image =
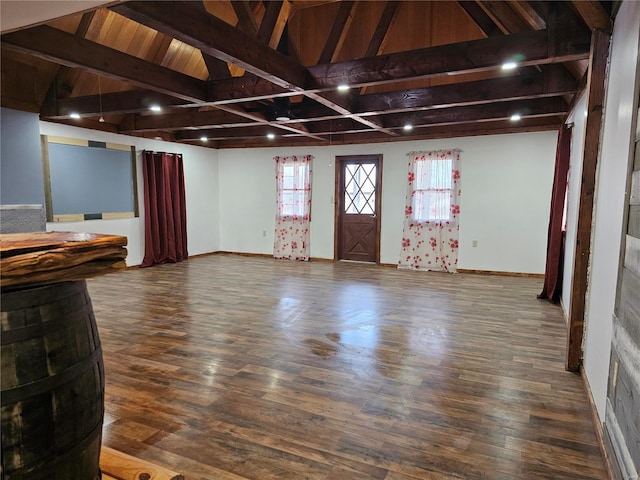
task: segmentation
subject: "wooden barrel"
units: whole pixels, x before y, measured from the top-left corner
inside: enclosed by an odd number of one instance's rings
[[[104,411],[104,375],[101,346],[85,280],[24,289],[2,293],[0,305],[1,315],[1,402],[2,476],[4,480],[96,480],[100,478],[99,459]]]

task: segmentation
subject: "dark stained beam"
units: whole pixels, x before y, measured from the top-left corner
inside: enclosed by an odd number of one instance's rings
[[[202,15],[201,10],[188,1],[168,2],[145,1],[141,2],[129,2],[110,7],[115,11],[133,20],[171,36],[225,62],[229,62],[271,82],[283,87],[302,91],[307,83],[307,72],[304,67],[247,35],[216,17]]]
[[[535,8],[532,7],[528,1],[517,1],[515,2],[510,2],[509,4],[513,10],[517,13],[528,26],[531,30],[539,30],[547,28],[546,25],[546,21],[540,15]]]
[[[208,71],[210,80],[230,78],[231,76],[227,63],[205,53],[201,52],[204,61]],[[210,15],[203,2],[199,0],[193,2],[195,7],[199,9],[203,15]],[[164,35],[160,31],[159,34]]]
[[[610,38],[609,34],[595,29],[592,35],[592,47],[587,82],[587,110],[588,114],[583,142],[582,179],[579,199],[577,229],[567,341],[566,369],[570,371],[578,371],[582,360],[582,346],[586,297],[591,247],[592,222],[596,175],[600,145],[600,137],[603,120],[605,85]]]
[[[584,22],[591,30],[596,29],[606,32],[611,32],[612,26],[612,20],[599,0],[572,0],[572,5]]]
[[[478,3],[488,16],[493,20],[503,33],[507,34],[528,31],[529,29],[525,22],[520,18],[510,6],[511,2],[501,1],[492,1],[478,1]]]
[[[539,118],[524,119],[519,122],[511,122],[507,120],[502,120],[477,123],[453,125],[440,125],[417,128],[408,133],[403,133],[401,137],[382,137],[374,131],[345,134],[331,134],[332,145],[363,144],[374,142],[390,142],[400,140],[417,140],[451,138],[471,136],[478,136],[541,131],[557,130],[561,122],[561,118],[545,117]],[[217,143],[217,148],[244,148],[274,146],[273,142],[263,138],[256,138],[246,139],[234,139],[222,140]],[[314,141],[298,137],[284,137],[276,138],[277,147],[308,145],[326,145],[326,142]]]
[[[405,111],[420,108],[436,108],[487,103],[503,100],[527,99],[574,94],[579,84],[562,67],[553,65],[544,72],[523,76],[517,75],[508,77],[453,84],[441,85],[425,88],[359,96],[355,101],[353,111],[358,114],[376,114]]]
[[[340,46],[343,41],[353,18],[353,12],[356,3],[351,0],[344,0],[340,2],[337,12],[317,63],[330,63],[338,52]]]
[[[405,124],[410,124],[415,128],[433,125],[448,125],[463,124],[501,120],[509,120],[513,114],[520,114],[522,118],[555,117],[566,115],[568,108],[566,103],[559,97],[525,100],[495,102],[488,104],[442,108],[434,110],[390,114],[383,117],[383,125],[390,129],[401,129]],[[345,130],[362,129],[347,119],[325,120],[308,123],[308,129],[317,134],[341,133]]]
[[[297,95],[299,93],[277,85],[269,81],[251,74],[246,73],[241,77],[236,77],[221,81],[215,81],[207,83],[207,98],[209,103],[216,104],[235,103],[239,101],[245,101],[269,98],[280,96],[286,96]]]
[[[1,36],[3,47],[74,68],[81,68],[95,74],[125,82],[191,101],[204,101],[206,95],[204,82],[178,72],[87,40],[48,26],[43,25]]]
[[[511,100],[575,94],[578,82],[558,65],[551,65],[543,72],[530,75],[515,75],[507,77],[391,92],[362,95],[356,97],[354,103],[344,110],[357,115],[375,115],[406,111],[418,108],[437,108],[486,103],[502,100]],[[218,100],[214,105],[220,105],[294,94],[250,74],[224,82],[211,82],[208,96],[212,100]],[[196,105],[172,97],[145,90],[135,90],[126,92],[103,94],[102,99],[104,115],[146,112],[152,103],[165,107],[176,106],[188,107]],[[72,111],[91,116],[99,114],[99,97],[96,95],[58,100],[58,109],[41,112],[44,118],[67,117]],[[303,110],[303,120],[319,117],[331,117],[327,108],[310,106]],[[328,92],[332,104],[340,102],[339,93]]]
[[[145,112],[149,111],[150,106],[155,104],[164,107],[173,107],[194,105],[193,103],[171,96],[148,90],[130,90],[130,91],[102,94],[103,115],[123,114]],[[98,95],[87,96],[58,99],[55,106],[49,106],[41,111],[41,116],[48,119],[67,118],[73,111],[83,116],[98,116],[100,112],[100,99]]]
[[[457,1],[462,8],[480,29],[484,32],[487,37],[492,37],[504,34],[491,18],[480,6],[475,0],[466,0],[464,1]]]
[[[286,134],[267,124],[262,125],[246,126],[234,128],[201,130],[195,131],[184,130],[175,133],[175,136],[178,141],[197,140],[204,136],[209,140],[219,140],[231,138],[240,138],[261,137],[265,138],[268,133],[282,135]]]
[[[387,1],[384,9],[379,20],[364,57],[369,57],[378,55],[384,47],[387,39],[389,30],[395,19],[400,5],[400,1]]]
[[[402,128],[405,124],[409,123],[415,127],[435,125],[483,122],[494,120],[509,120],[513,114],[519,114],[523,118],[564,116],[568,111],[567,104],[559,97],[528,100],[496,102],[487,104],[446,108],[419,112],[392,114],[384,117],[384,125],[388,128]]]
[[[233,0],[231,4],[238,18],[238,27],[252,38],[256,38],[258,31],[258,27],[250,5],[248,0]]]
[[[283,0],[273,0],[265,3],[265,12],[257,34],[256,39],[259,43],[265,44],[269,44],[276,25],[278,21],[283,4]],[[282,35],[282,29],[279,34]]]
[[[58,67],[58,71],[47,92],[42,108],[55,108],[55,104],[58,97],[70,95],[72,87],[67,84],[68,78],[71,68],[63,65]],[[81,20],[76,29],[75,35],[81,38],[85,37],[95,15],[95,10],[83,14]]]
[[[120,132],[164,131],[168,131],[184,129],[196,129],[215,128],[222,125],[226,127],[230,127],[238,125],[246,125],[250,122],[245,117],[217,109],[213,110],[200,111],[194,108],[177,110],[167,114],[130,116],[120,124]]]
[[[522,66],[558,63],[589,58],[589,37],[576,36],[558,41],[550,48],[547,30],[540,30],[452,44],[358,59],[308,67],[310,73],[315,81],[315,87],[324,88],[336,87],[347,80],[353,86],[389,83],[415,78],[435,77],[451,74],[477,72],[497,69],[506,60],[517,58]]]
[[[220,105],[219,109],[254,121],[259,124],[266,125],[271,125],[276,130],[281,130],[302,135],[317,140],[323,140],[322,137],[315,136],[314,134],[308,132],[307,128],[303,125],[291,125],[276,123],[271,123],[261,115],[248,112],[239,106],[231,105]]]

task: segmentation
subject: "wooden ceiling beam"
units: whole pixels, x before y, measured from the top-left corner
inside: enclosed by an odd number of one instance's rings
[[[264,44],[268,44],[271,48],[275,48],[270,42],[280,15],[284,2],[281,0],[275,0],[266,3],[266,9],[259,29],[256,36],[256,40],[260,43]],[[280,33],[281,36],[282,31]]]
[[[399,11],[400,1],[387,1],[384,9],[382,13],[364,56],[366,57],[375,56],[381,53],[388,39],[388,33],[397,15],[398,9]],[[368,88],[364,87],[355,92],[354,96],[365,93]]]
[[[304,90],[308,80],[306,68],[252,38],[221,20],[211,15],[205,16],[188,1],[168,2],[147,1],[139,2],[134,1],[116,5],[112,9],[126,17],[171,36],[208,54],[242,68],[277,85],[299,91]]]
[[[335,17],[321,53],[316,63],[331,63],[339,51],[353,18],[353,13],[357,2],[350,0],[343,0],[340,3]]]
[[[505,60],[519,59],[522,66],[549,64],[589,58],[589,38],[584,36],[574,36],[570,38],[556,39],[551,46],[547,30],[540,30],[452,44],[358,59],[307,67],[315,82],[314,87],[328,89],[346,81],[353,86],[359,86],[388,83],[417,78],[435,77],[454,74],[478,72],[498,69]]]
[[[494,102],[493,101],[568,95],[575,93],[578,85],[576,80],[558,65],[551,65],[542,73],[536,73],[529,75],[516,75],[500,78],[398,91],[357,96],[348,111],[357,115],[375,115],[406,111],[418,108],[436,108]],[[135,90],[126,92],[102,94],[103,114],[118,114],[146,112],[153,103],[165,107],[187,107],[196,105],[179,99],[145,90]],[[244,76],[225,83],[224,94],[228,96],[230,92],[234,92],[234,99],[220,102],[215,105],[260,99],[271,98],[280,94],[294,95],[290,91],[282,89],[262,79],[251,76]],[[97,95],[57,100],[57,109],[41,111],[43,118],[65,118],[73,111],[88,116],[99,115],[99,99]],[[307,121],[317,117],[329,117],[330,108],[309,106],[303,110],[304,116],[298,121]],[[331,103],[338,103],[338,94],[331,92]],[[216,96],[215,92],[209,91],[210,96]],[[213,105],[209,103],[201,105]]]
[[[518,122],[512,122],[508,120],[500,120],[465,124],[449,125],[439,125],[415,128],[412,132],[402,132],[402,140],[413,140],[438,139],[471,136],[478,136],[540,131],[557,130],[562,121],[559,117],[541,117],[539,118],[525,118]],[[397,137],[381,137],[372,131],[367,132],[355,132],[348,134],[331,134],[332,145],[361,144],[397,141]],[[256,138],[220,140],[217,144],[217,148],[241,148],[264,147],[274,143],[262,138]],[[306,139],[298,137],[290,137],[284,136],[276,139],[277,145],[281,147],[307,145],[323,145],[323,142],[310,142]]]
[[[384,47],[388,38],[389,31],[398,13],[400,2],[395,0],[393,1],[387,1],[384,9],[382,13],[364,56],[369,57],[378,55]]]
[[[248,123],[246,118],[242,116],[217,109],[215,110],[202,111],[192,108],[161,115],[136,115],[127,117],[127,121],[123,121],[120,125],[120,131],[124,133],[162,130],[167,131],[186,129],[199,129],[214,128],[218,125],[232,126],[235,125],[245,125]]]
[[[460,0],[458,3],[476,25],[484,32],[487,37],[492,37],[502,35],[503,33],[493,20],[475,0],[466,0],[464,1]]]
[[[521,19],[511,7],[510,2],[502,1],[495,1],[479,1],[477,2],[485,12],[496,24],[504,34],[517,33],[530,30],[529,29],[525,22]]]
[[[382,116],[384,127],[391,129],[400,129],[407,123],[411,124],[414,128],[423,126],[436,125],[470,123],[499,120],[508,120],[514,114],[518,113],[523,118],[558,116],[565,115],[568,111],[568,105],[559,97],[528,100],[494,102],[489,104],[460,106],[407,113],[396,113]],[[342,133],[346,130],[353,130],[358,128],[350,119],[341,118],[311,122],[308,126],[310,131],[317,134]]]
[[[71,68],[67,66],[60,65],[56,74],[48,89],[42,106],[48,105],[44,108],[55,108],[55,103],[57,98],[65,94],[67,95],[72,92],[72,88],[65,89]],[[95,10],[84,13],[77,28],[76,27],[75,35],[81,38],[85,37],[87,33],[95,15]]]
[[[253,38],[257,38],[258,26],[251,7],[248,0],[233,0],[231,4],[238,18],[238,22],[237,26],[244,32]]]
[[[523,76],[517,75],[508,77],[444,85],[393,92],[360,96],[355,100],[353,110],[357,114],[377,114],[406,111],[418,108],[425,109],[488,103],[503,100],[528,99],[571,94],[575,93],[578,87],[578,82],[563,69],[558,66],[553,66],[544,72]]]
[[[510,2],[509,4],[513,10],[517,13],[528,26],[531,30],[541,30],[546,28],[546,22],[530,4],[528,1],[518,1],[514,2]]]
[[[143,112],[148,112],[151,106],[155,104],[164,107],[192,106],[193,103],[171,96],[148,90],[130,90],[130,91],[102,94],[103,115],[123,114]],[[42,118],[53,119],[68,118],[73,111],[83,116],[98,116],[100,112],[100,99],[98,95],[75,97],[56,100],[55,104],[45,106],[41,112]]]
[[[513,114],[519,114],[523,118],[557,116],[565,115],[568,111],[568,105],[559,97],[528,100],[494,102],[489,104],[455,107],[419,112],[405,113],[388,115],[384,117],[384,125],[388,128],[401,128],[407,123],[417,126],[482,122],[493,120],[509,120]]]
[[[231,73],[227,63],[206,53],[202,52],[201,53],[209,74],[209,80],[231,78]],[[200,9],[203,14],[210,15],[202,1],[193,2],[196,7]],[[164,33],[159,32],[159,34],[164,35]]]
[[[321,137],[316,136],[313,134],[308,132],[307,128],[303,125],[295,125],[295,126],[277,123],[271,123],[261,115],[252,113],[245,111],[242,107],[234,105],[222,105],[218,107],[220,109],[254,121],[259,124],[264,125],[271,125],[272,128],[276,130],[283,130],[301,135],[318,140],[325,140]]]
[[[206,100],[205,82],[159,65],[145,61],[133,56],[45,25],[2,35],[2,46],[6,48],[70,67],[83,69],[95,74],[129,83],[187,100],[197,102]]]
[[[572,0],[572,5],[584,22],[591,30],[596,29],[606,32],[611,32],[612,28],[612,20],[599,0]]]

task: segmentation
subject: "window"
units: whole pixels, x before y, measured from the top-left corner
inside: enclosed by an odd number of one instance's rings
[[[414,178],[414,189],[412,205],[413,219],[417,221],[450,221],[452,212],[451,204],[453,183],[452,158],[443,158],[434,159],[422,158],[415,160],[413,172]]]
[[[282,218],[302,219],[309,216],[310,208],[311,189],[310,178],[310,156],[291,157],[276,157],[278,168],[278,215]]]
[[[366,214],[370,215],[375,213],[376,165],[363,163],[364,164],[346,164],[345,195],[344,203],[345,207],[345,213],[350,214]]]

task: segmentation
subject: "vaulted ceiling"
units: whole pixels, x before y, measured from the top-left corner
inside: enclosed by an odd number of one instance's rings
[[[2,106],[40,113],[40,118],[94,129],[219,148],[283,145],[321,145],[388,141],[555,129],[562,122],[577,92],[585,85],[592,29],[610,30],[612,2],[585,0],[569,2],[521,1],[416,1],[217,0],[119,2],[2,35]],[[502,69],[506,62],[515,62],[516,68]]]

